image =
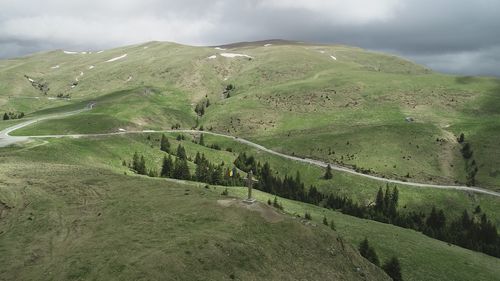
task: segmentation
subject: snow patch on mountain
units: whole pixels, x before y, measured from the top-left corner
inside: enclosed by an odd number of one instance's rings
[[[224,57],[233,58],[237,57],[241,57],[254,58],[248,55],[235,53],[221,53],[220,55]]]
[[[118,57],[113,58],[106,61],[107,62],[113,62],[124,58],[128,55],[126,54],[124,54]]]

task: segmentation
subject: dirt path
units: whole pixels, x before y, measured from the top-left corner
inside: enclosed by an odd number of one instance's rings
[[[86,107],[80,110],[73,111],[64,113],[56,114],[49,115],[33,119],[28,120],[24,122],[6,128],[0,131],[0,147],[5,147],[17,143],[27,141],[32,136],[10,136],[9,134],[14,131],[19,129],[33,124],[40,121],[49,119],[65,117],[80,113],[86,111],[90,110],[94,107],[95,103],[89,103]]]

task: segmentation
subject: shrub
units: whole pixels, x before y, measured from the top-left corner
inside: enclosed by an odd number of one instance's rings
[[[304,217],[306,218],[304,219],[311,220],[312,220],[312,217],[310,213],[306,211]]]
[[[386,273],[395,281],[402,281],[401,269],[399,261],[396,257],[392,257],[391,259],[384,264],[382,268],[383,268]]]

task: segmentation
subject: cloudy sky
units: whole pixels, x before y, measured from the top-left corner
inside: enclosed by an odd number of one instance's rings
[[[500,0],[245,0],[43,0],[0,0],[0,58],[14,57],[42,50],[61,49],[84,50],[107,48],[152,40],[167,41],[199,45],[213,45],[241,41],[261,40],[274,38],[327,43],[342,43],[402,55],[436,70],[469,75],[500,75]]]

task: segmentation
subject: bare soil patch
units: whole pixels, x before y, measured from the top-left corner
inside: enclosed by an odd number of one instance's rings
[[[251,211],[258,212],[261,216],[263,218],[268,222],[272,223],[276,223],[284,220],[284,215],[279,213],[272,207],[262,203],[257,202],[250,204],[246,203],[239,199],[233,198],[229,199],[223,199],[217,200],[218,204],[224,207],[229,207],[233,206],[247,209]]]

